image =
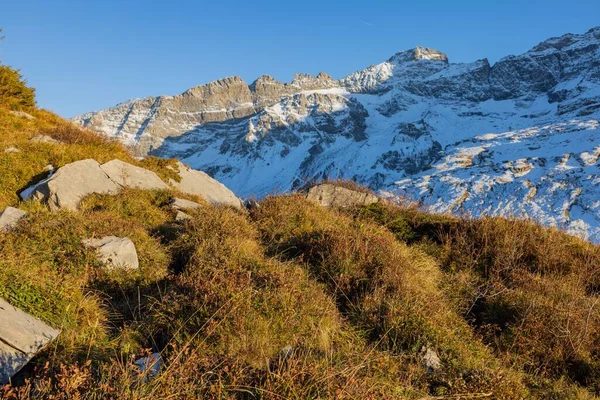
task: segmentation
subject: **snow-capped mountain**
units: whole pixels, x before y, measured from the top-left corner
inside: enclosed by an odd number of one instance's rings
[[[266,75],[249,85],[236,76],[192,88],[178,96],[164,96],[133,100],[102,111],[88,113],[73,120],[132,146],[136,153],[178,158],[197,169],[205,170],[245,198],[298,188],[309,181],[330,178],[353,179],[389,196],[402,195],[439,211],[530,217],[600,243],[600,26],[582,34],[569,34],[544,41],[523,55],[509,56],[492,65],[485,59],[470,63],[450,63],[445,53],[420,47],[395,54],[388,60],[337,80],[322,72],[319,76],[297,75],[291,83],[282,83]]]

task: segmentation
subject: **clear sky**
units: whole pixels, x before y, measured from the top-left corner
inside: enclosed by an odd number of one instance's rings
[[[311,0],[249,1],[207,1],[60,0],[5,0],[0,9],[0,24],[6,38],[0,45],[0,62],[19,68],[36,90],[39,104],[66,117],[111,106],[130,98],[164,94],[177,94],[191,87],[227,76],[239,75],[249,83],[259,76],[267,73],[282,81],[290,81],[295,72],[317,73],[323,70],[336,78],[385,60],[395,53],[419,45],[438,49],[446,53],[452,62],[466,62],[487,57],[492,63],[505,55],[522,53],[544,39],[569,32],[582,33],[600,23],[600,0],[505,0],[501,1],[463,0],[380,1],[374,0],[315,1]]]

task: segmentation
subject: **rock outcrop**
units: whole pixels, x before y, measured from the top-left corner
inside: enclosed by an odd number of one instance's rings
[[[235,194],[224,185],[201,171],[193,170],[179,162],[177,166],[177,172],[180,177],[180,181],[170,180],[170,186],[165,183],[153,172],[143,168],[132,165],[116,159],[101,165],[93,159],[87,159],[74,162],[66,165],[55,171],[51,168],[49,177],[21,192],[21,197],[25,200],[31,198],[46,203],[53,212],[62,209],[77,210],[80,201],[86,196],[93,194],[116,194],[124,187],[147,190],[163,190],[174,188],[184,193],[200,196],[212,204],[221,204],[241,208],[242,202]],[[175,204],[184,204],[186,200],[178,199]]]
[[[4,384],[36,355],[40,351],[51,341],[57,337],[60,332],[34,317],[11,305],[4,300],[0,298],[0,384]]]
[[[201,171],[194,170],[181,163],[178,163],[178,173],[180,177],[180,182],[171,180],[171,185],[181,192],[193,195],[197,195],[205,199],[209,203],[217,205],[227,205],[242,209],[243,205],[240,199],[235,196],[235,194],[224,185],[218,181],[212,178],[207,174]]]
[[[102,170],[112,181],[121,186],[138,189],[148,190],[169,189],[168,185],[163,182],[155,173],[146,169],[129,164],[117,159],[115,159],[99,166]]]
[[[15,228],[20,220],[26,217],[28,213],[13,207],[6,207],[0,214],[0,232],[7,232]]]
[[[52,211],[63,209],[76,210],[81,199],[86,196],[94,193],[103,194],[115,194],[120,190],[120,186],[108,177],[98,162],[92,159],[87,159],[74,162],[66,165],[60,168],[49,178],[36,185],[31,197],[39,201],[45,202]]]
[[[98,260],[102,262],[110,269],[139,269],[139,263],[136,249],[134,244],[128,237],[122,238],[111,236],[107,236],[100,239],[87,239],[83,241],[84,246],[96,249]]]
[[[379,201],[378,197],[371,193],[350,189],[333,184],[321,184],[311,187],[307,194],[307,199],[316,203],[322,206],[333,207],[347,207],[374,204]]]

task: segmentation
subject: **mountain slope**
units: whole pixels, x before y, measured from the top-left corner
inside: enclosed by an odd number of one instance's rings
[[[74,118],[81,124],[131,145],[138,154],[177,158],[216,177],[242,196],[257,196],[299,188],[309,181],[330,178],[352,179],[393,196],[402,195],[431,206],[437,211],[459,210],[473,214],[532,216],[540,221],[600,241],[600,204],[596,202],[598,187],[598,120],[600,116],[600,26],[582,34],[569,34],[544,41],[522,55],[505,57],[492,66],[486,59],[464,64],[450,64],[447,56],[439,51],[421,48],[400,52],[386,61],[336,80],[323,73],[315,77],[298,74],[291,83],[281,83],[266,75],[249,85],[235,76],[190,89],[183,94],[130,101],[107,110],[90,113]]]

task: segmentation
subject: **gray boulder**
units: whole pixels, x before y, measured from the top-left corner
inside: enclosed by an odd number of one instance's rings
[[[109,178],[121,186],[147,190],[162,189],[168,189],[169,187],[153,172],[143,168],[135,166],[117,159],[115,159],[99,166]]]
[[[308,192],[307,197],[308,200],[315,202],[322,206],[341,207],[348,207],[360,205],[367,205],[375,203],[379,201],[378,197],[370,193],[350,189],[332,184],[322,184],[311,187]]]
[[[104,171],[100,168],[100,164],[96,161],[92,159],[87,159],[74,162],[66,165],[60,168],[50,177],[36,185],[35,189],[31,192],[31,197],[40,201],[46,202],[52,211],[56,211],[60,209],[76,210],[81,199],[86,196],[93,193],[106,194],[115,194],[120,190],[120,186],[110,179]]]
[[[6,207],[0,214],[0,231],[8,232],[14,228],[22,218],[24,218],[28,213],[13,207]]]
[[[241,200],[235,196],[233,192],[224,185],[207,174],[201,171],[191,169],[178,161],[178,173],[181,178],[180,183],[170,179],[170,184],[175,188],[183,193],[201,196],[207,201],[212,204],[228,205],[238,208],[242,208],[243,204]]]
[[[0,299],[0,384],[4,384],[37,354],[41,350],[51,341],[58,336],[59,331],[52,328],[41,321]]]
[[[106,264],[109,269],[119,268],[124,269],[135,269],[139,268],[139,263],[136,248],[132,241],[128,237],[122,238],[112,236],[108,236],[100,239],[87,239],[82,242],[87,247],[95,248],[98,256],[98,260]]]
[[[62,142],[55,139],[47,135],[39,134],[37,135],[36,135],[30,139],[30,142],[35,143],[60,144]]]

